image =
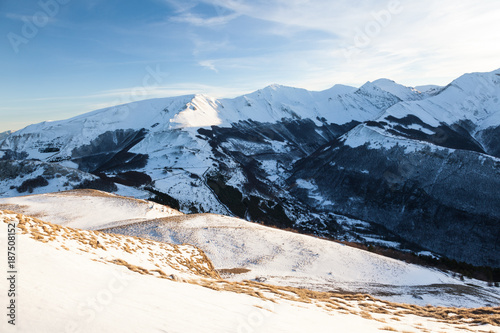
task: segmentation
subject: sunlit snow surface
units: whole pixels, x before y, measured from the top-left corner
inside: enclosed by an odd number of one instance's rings
[[[176,246],[142,239],[76,229],[47,223],[11,212],[0,210],[0,224],[13,223],[18,227],[16,241],[18,246],[16,263],[17,267],[16,326],[10,325],[3,319],[0,325],[2,332],[246,332],[348,332],[377,332],[381,330],[459,332],[465,327],[479,332],[498,331],[494,326],[472,324],[467,312],[453,308],[446,311],[446,322],[424,314],[444,310],[429,308],[412,308],[402,305],[378,301],[368,296],[334,295],[307,293],[298,289],[279,288],[252,282],[232,283],[221,280],[203,253],[191,245]],[[2,290],[7,290],[6,279],[1,279]],[[204,225],[195,218],[191,226]],[[2,243],[6,242],[6,233],[1,233]],[[4,292],[0,299],[6,304],[7,298]],[[452,319],[458,312],[463,320]],[[229,221],[220,222],[220,227]]]

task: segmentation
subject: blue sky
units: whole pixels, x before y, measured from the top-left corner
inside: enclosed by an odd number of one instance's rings
[[[100,108],[147,98],[203,93],[218,97],[232,97],[276,83],[316,90],[326,89],[338,83],[359,86],[365,82],[385,77],[406,85],[436,84],[444,85],[465,72],[490,71],[500,67],[500,46],[498,35],[500,28],[500,3],[495,0],[471,1],[439,0],[346,0],[328,1],[306,0],[205,0],[201,1],[187,0],[48,0],[32,1],[0,0],[0,130],[18,129],[35,122],[62,119]]]

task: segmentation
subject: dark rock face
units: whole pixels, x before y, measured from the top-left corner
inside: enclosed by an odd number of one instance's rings
[[[109,180],[100,178],[96,178],[98,179],[89,180],[85,180],[81,183],[74,187],[74,189],[93,189],[108,192],[113,192],[117,190],[117,187],[115,183]]]
[[[322,204],[309,198],[307,189],[292,186],[292,194],[318,209],[335,210],[343,214],[350,214],[360,219],[374,222],[382,225],[407,240],[418,244],[428,249],[455,259],[479,265],[500,266],[500,208],[500,162],[484,157],[480,154],[464,150],[430,149],[407,153],[403,147],[397,146],[390,149],[370,149],[367,145],[353,148],[336,141],[328,147],[295,164],[293,176],[288,180],[292,185],[299,179],[313,180],[324,198],[333,204]]]
[[[483,146],[487,153],[493,156],[500,158],[500,126],[498,127],[491,127],[477,133],[478,141],[482,142]]]
[[[74,188],[84,188],[87,184],[93,188],[113,191],[117,189],[113,182],[108,181],[108,186],[101,186],[101,188],[96,188],[97,185],[102,185],[103,182],[97,177],[75,169],[64,167],[56,163],[52,163],[30,160],[0,160],[0,180],[4,185],[4,189],[16,190],[17,193],[33,193],[35,189],[39,192],[47,188],[51,191],[58,190],[70,190]]]
[[[291,146],[290,152],[299,156],[305,156],[312,153],[320,146],[344,134],[360,123],[355,121],[341,125],[324,123],[320,126],[316,125],[312,120],[308,119],[290,120],[292,119],[283,119],[282,122],[272,124],[252,121],[242,121],[235,123],[229,128],[221,128],[216,126],[212,126],[211,130],[202,128],[198,130],[200,134],[207,137],[212,147],[222,146],[224,143],[240,141],[243,143],[247,142],[264,145],[261,147],[252,146],[252,149],[245,151],[245,144],[235,145],[231,149],[252,156],[271,154],[277,154],[270,143],[272,141],[285,143]]]
[[[79,165],[79,169],[86,172],[95,173],[106,171],[123,170],[131,170],[144,167],[147,163],[148,155],[144,154],[138,154],[130,153],[129,150],[145,138],[147,131],[144,129],[137,131],[130,129],[126,130],[118,129],[120,130],[106,132],[100,135],[89,144],[78,147],[73,150],[71,160]]]
[[[151,177],[145,173],[134,171],[128,171],[126,172],[118,173],[118,174],[111,176],[102,173],[97,175],[102,179],[108,180],[112,182],[121,184],[126,186],[130,186],[139,187],[143,185],[149,185],[153,182]]]

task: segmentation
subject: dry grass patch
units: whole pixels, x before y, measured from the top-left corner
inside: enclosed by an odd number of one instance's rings
[[[134,265],[130,264],[124,260],[120,259],[115,259],[111,261],[111,262],[115,264],[124,266],[128,268],[129,270],[145,275],[153,275],[147,269]]]
[[[371,315],[371,314],[365,311],[362,311],[358,314],[363,318],[372,320],[374,319]]]
[[[229,269],[219,269],[217,270],[219,274],[241,274],[246,273],[251,271],[250,269],[244,268],[231,268]]]

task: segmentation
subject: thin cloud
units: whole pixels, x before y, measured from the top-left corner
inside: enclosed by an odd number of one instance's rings
[[[196,7],[197,3],[196,1],[188,0],[162,0],[160,1],[166,4],[170,7],[174,8],[174,10],[178,13],[180,13],[188,11],[195,7]]]
[[[212,27],[217,26],[224,25],[240,16],[240,15],[235,13],[227,15],[221,16],[217,16],[206,18],[190,13],[186,13],[170,18],[171,21],[181,23],[185,23],[193,25],[199,27]]]
[[[265,0],[246,1],[228,0],[204,0],[208,3],[226,8],[230,11],[256,19],[275,23],[276,27],[272,33],[281,32],[320,31],[331,34],[336,37],[331,44],[308,54],[306,59],[295,57],[304,63],[316,63],[315,68],[323,66],[319,73],[324,76],[337,73],[336,78],[366,77],[365,73],[377,74],[407,82],[421,78],[426,80],[439,79],[441,84],[467,71],[488,71],[498,67],[498,54],[500,54],[500,44],[493,43],[500,28],[500,7],[496,1],[479,1],[466,0],[459,3],[451,0],[434,1],[424,0],[417,2],[401,0],[383,2],[342,0],[329,2],[317,0]],[[391,2],[397,4],[398,12],[389,12]],[[389,13],[388,21],[381,23],[381,15]],[[282,59],[295,58],[288,53],[282,55]],[[329,65],[324,59],[323,54],[329,54]],[[366,32],[375,26],[376,33]],[[363,37],[367,43],[357,43]],[[254,63],[259,64],[259,58]]]
[[[206,60],[198,62],[199,65],[203,67],[207,68],[217,73],[218,73],[218,71],[214,64],[214,61],[212,60]]]

